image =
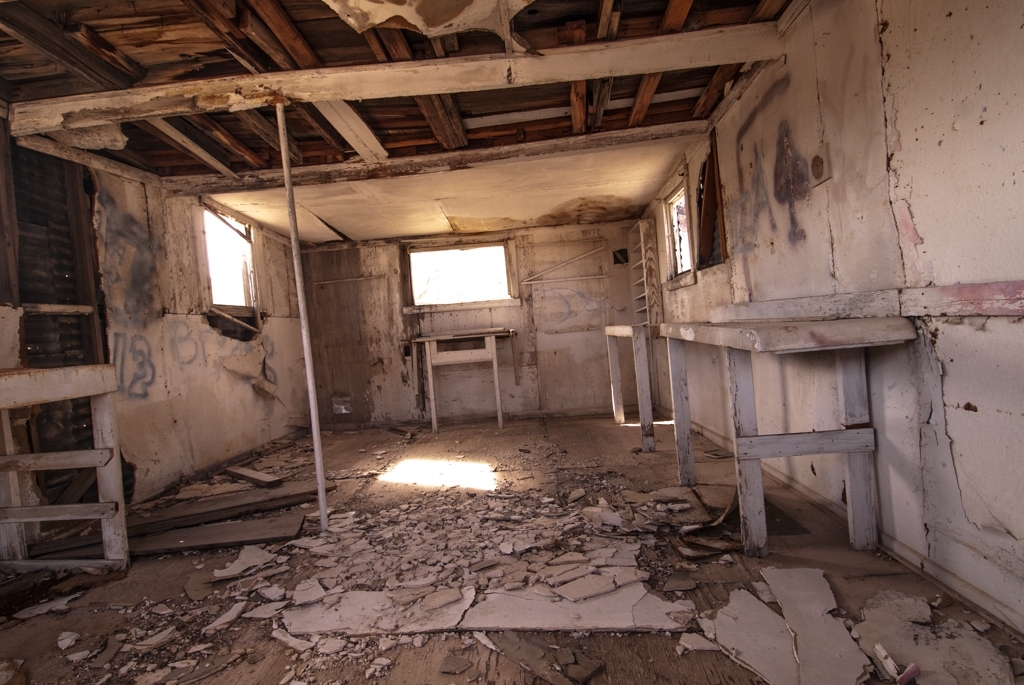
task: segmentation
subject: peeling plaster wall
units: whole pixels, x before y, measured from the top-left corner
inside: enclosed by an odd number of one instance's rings
[[[510,415],[612,413],[604,325],[632,323],[627,265],[613,265],[611,251],[626,247],[626,232],[633,222],[525,229],[495,237],[496,243],[511,239],[519,281],[597,248],[602,251],[541,277],[557,282],[520,286],[521,305],[402,314],[406,302],[401,280],[403,245],[393,242],[306,252],[303,256],[309,293],[321,419],[325,424],[382,423],[429,418],[429,405],[419,403],[426,376],[421,363],[415,376],[412,357],[405,357],[405,345],[419,335],[497,328],[516,329],[515,351],[520,383],[515,382],[511,344],[507,338],[498,340],[499,377],[503,410]],[[440,420],[494,417],[495,399],[491,364],[486,363],[435,368],[437,413]],[[624,343],[621,352],[624,392],[627,405],[637,403],[631,350]],[[351,400],[351,413],[335,414],[331,407],[334,397]],[[602,279],[571,280],[573,276],[606,275]]]
[[[1020,256],[1024,251],[1019,183],[1024,177],[1024,111],[1019,106],[1024,80],[1020,70],[995,67],[1024,49],[1024,9],[1010,0],[980,6],[918,0],[879,0],[877,4],[814,0],[786,36],[788,58],[764,71],[717,127],[731,260],[698,274],[696,284],[664,291],[667,321],[707,321],[712,308],[724,304],[899,288],[1023,279]],[[1018,503],[1023,484],[1019,445],[1024,442],[1022,324],[1011,318],[919,318],[920,339],[912,344],[867,351],[871,412],[878,439],[877,466],[883,541],[890,549],[1018,628],[1024,628],[1024,518]],[[760,433],[824,430],[840,427],[833,353],[792,356],[754,355],[753,366]],[[686,344],[692,415],[697,428],[722,444],[731,431],[724,354],[712,347]],[[844,513],[845,463],[837,454],[764,461],[766,470],[839,513]],[[814,188],[808,176],[808,162],[824,142],[830,146],[833,178]],[[657,350],[656,402],[671,405],[663,343]],[[688,156],[692,195],[706,146]]]
[[[1012,0],[972,3],[879,0],[888,149],[892,159],[889,189],[909,285],[921,286],[1024,279],[1024,205],[1021,201],[1024,178],[1024,108],[1024,73],[1007,67],[1007,57],[1024,51],[1024,7]],[[921,479],[922,538],[916,547],[923,567],[1019,627],[1024,627],[1024,516],[1019,503],[1024,484],[1020,447],[1024,440],[1024,392],[1019,381],[1024,371],[1024,331],[1018,318],[963,317],[921,319],[922,342],[915,351],[920,375]]]
[[[137,467],[137,498],[152,495],[181,477],[289,433],[308,420],[299,325],[288,289],[290,251],[278,248],[276,239],[257,231],[254,259],[259,291],[270,295],[261,306],[269,314],[261,334],[248,343],[228,338],[208,324],[204,312],[200,248],[193,225],[196,199],[163,199],[159,190],[97,172],[96,220],[102,288],[107,312],[109,356],[115,367],[119,388],[117,409],[123,456]],[[228,369],[244,367],[246,362],[264,365],[264,379],[277,385],[272,395],[257,391],[251,378]]]

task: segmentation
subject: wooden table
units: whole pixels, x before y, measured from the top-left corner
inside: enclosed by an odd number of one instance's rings
[[[652,401],[647,344],[647,338],[649,326],[645,324],[631,325],[605,326],[605,332],[607,339],[614,420],[621,425],[625,420],[620,365],[617,338],[629,338],[632,342],[641,428],[642,452],[653,452],[655,448]]]
[[[735,459],[744,552],[749,556],[766,556],[767,535],[760,459],[814,454],[845,453],[847,460],[846,488],[848,521],[851,546],[861,551],[878,547],[877,490],[874,459],[875,435],[871,426],[864,347],[901,344],[917,337],[916,328],[907,318],[894,317],[820,321],[779,321],[737,324],[665,323],[660,326],[661,335],[667,338],[679,480],[684,485],[696,484],[692,442],[684,341],[727,348],[733,430],[732,443]],[[835,350],[842,426],[840,430],[776,435],[758,435],[751,358],[751,352],[792,354]]]
[[[413,339],[412,343],[420,343],[424,345],[428,382],[429,405],[433,432],[438,433],[433,368],[437,366],[488,362],[492,363],[498,423],[499,428],[503,428],[503,421],[496,346],[496,338],[508,336],[513,343],[513,364],[515,364],[514,337],[515,333],[514,329],[494,328],[423,336]],[[438,343],[442,342],[483,340],[485,346],[479,349],[459,350],[438,350]]]

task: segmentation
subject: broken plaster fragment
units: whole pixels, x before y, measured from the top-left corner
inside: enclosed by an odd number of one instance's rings
[[[80,636],[79,634],[72,632],[63,632],[58,636],[57,645],[62,652],[72,646]]]
[[[588,575],[568,583],[555,589],[555,593],[573,602],[580,601],[611,592],[617,588],[613,579],[602,575]]]
[[[437,609],[462,600],[462,591],[459,589],[448,588],[431,593],[423,598],[422,607],[427,610]]]
[[[567,499],[568,504],[574,503],[579,500],[586,496],[586,492],[583,488],[578,488],[570,493]]]
[[[232,624],[243,612],[247,603],[245,600],[236,603],[217,619],[203,629],[202,634],[207,635],[218,631]]]
[[[292,598],[293,604],[297,606],[308,604],[322,600],[327,594],[316,578],[305,580],[299,583],[295,589]]]
[[[278,628],[271,632],[271,636],[285,645],[289,648],[299,653],[307,651],[315,646],[313,642],[299,639],[294,637],[283,629]]]
[[[680,637],[676,650],[679,655],[692,651],[720,651],[718,645],[704,637],[695,633],[683,633]]]

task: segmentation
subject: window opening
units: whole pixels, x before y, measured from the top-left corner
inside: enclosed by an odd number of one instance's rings
[[[692,268],[692,262],[689,233],[689,221],[687,213],[687,195],[685,187],[669,203],[674,263],[674,277],[689,272]]]
[[[728,258],[728,252],[723,217],[721,184],[717,151],[717,139],[714,131],[712,131],[710,153],[701,168],[698,190],[698,204],[697,208],[699,229],[698,236],[698,270],[721,264]]]
[[[440,305],[503,300],[511,299],[506,258],[506,249],[504,245],[483,246],[448,249],[409,251],[414,305]]]
[[[249,228],[234,220],[204,208],[204,230],[211,290],[212,304],[219,305],[250,307],[254,305],[251,234]]]

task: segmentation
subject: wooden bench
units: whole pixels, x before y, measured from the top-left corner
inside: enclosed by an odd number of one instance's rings
[[[0,370],[0,510],[0,567],[7,571],[22,572],[40,569],[62,570],[79,567],[126,568],[129,562],[120,456],[115,408],[116,378],[113,365],[92,365],[63,368]],[[48,453],[16,454],[9,418],[10,409],[72,399],[89,396],[91,402],[94,449]],[[28,560],[23,524],[27,522],[100,519],[105,559],[53,560]],[[99,503],[61,505],[23,506],[18,481],[18,472],[60,469],[78,469],[96,468]]]
[[[496,341],[497,337],[509,337],[513,342],[513,369],[518,374],[515,363],[514,337],[515,333],[514,329],[495,328],[489,329],[423,336],[413,339],[412,343],[423,343],[425,351],[425,363],[427,371],[430,414],[433,432],[438,433],[434,379],[434,370],[435,366],[488,362],[492,364],[497,411],[498,427],[503,429],[503,417],[499,379]],[[459,350],[439,350],[437,343],[482,340],[484,344],[484,348]]]
[[[874,459],[875,435],[871,425],[864,348],[900,344],[918,337],[913,324],[903,317],[821,321],[781,321],[735,324],[705,324],[665,323],[660,326],[661,335],[667,338],[679,479],[682,485],[696,484],[692,442],[684,341],[722,347],[727,349],[733,431],[732,444],[735,457],[743,546],[747,556],[766,556],[767,533],[760,459],[814,454],[845,453],[847,460],[846,496],[851,547],[862,551],[878,547],[877,490]],[[842,428],[832,431],[758,436],[751,353],[793,354],[835,350]]]
[[[605,332],[607,339],[614,420],[620,424],[625,422],[620,363],[617,338],[626,338],[632,341],[633,356],[637,382],[637,389],[643,452],[653,452],[655,448],[652,401],[647,343],[647,337],[649,328],[648,324],[605,326]]]

